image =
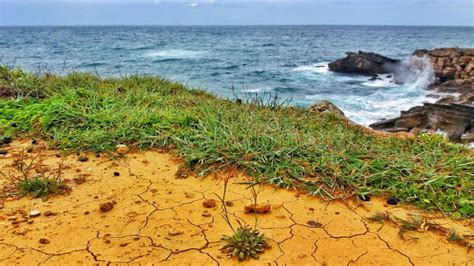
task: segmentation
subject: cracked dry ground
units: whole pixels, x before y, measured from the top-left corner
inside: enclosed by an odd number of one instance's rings
[[[85,176],[86,182],[79,185],[71,183],[72,190],[69,195],[55,196],[46,201],[24,197],[18,200],[8,200],[0,211],[0,264],[97,264],[144,263],[209,265],[216,264],[237,264],[237,260],[229,260],[219,251],[221,235],[231,233],[222,218],[220,206],[208,209],[202,206],[205,199],[217,199],[215,193],[222,194],[222,181],[217,177],[176,179],[175,175],[180,163],[170,154],[154,151],[126,155],[122,158],[114,159],[89,155],[90,161],[80,163],[75,155],[56,157],[57,151],[51,150],[43,152],[46,156],[45,164],[52,167],[63,160],[65,164],[64,177],[70,179]],[[342,264],[375,265],[452,265],[469,265],[474,259],[473,254],[465,248],[448,242],[444,236],[430,232],[410,233],[418,239],[414,241],[401,240],[396,226],[369,223],[363,218],[388,209],[380,199],[362,203],[352,203],[352,209],[341,203],[325,204],[316,198],[267,186],[259,196],[259,202],[272,204],[271,212],[260,216],[258,226],[270,240],[272,247],[263,254],[260,259],[247,261],[242,264],[338,265]],[[251,203],[251,193],[232,178],[228,193],[228,200],[234,202],[229,211],[252,224],[253,215],[243,213],[244,206]],[[33,223],[13,223],[7,218],[23,211],[27,212],[34,209],[40,210],[43,214],[33,219]],[[14,161],[12,156],[31,142],[26,141],[13,143],[8,149],[10,156],[0,157],[0,166],[4,169]],[[472,221],[455,222],[438,218],[439,223],[462,230],[472,231]],[[113,209],[105,213],[100,212],[99,204],[111,201],[116,202]],[[392,207],[393,212],[407,212],[407,207]],[[310,227],[307,221],[317,221],[322,227]],[[42,244],[38,241],[43,238],[49,239],[49,244]],[[44,216],[47,211],[58,213],[53,216]],[[179,232],[171,237],[170,231]],[[121,176],[113,176],[116,170]]]

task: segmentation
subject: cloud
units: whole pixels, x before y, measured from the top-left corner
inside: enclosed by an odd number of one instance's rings
[[[196,3],[192,3],[187,6],[193,7],[197,7],[198,5],[198,3],[194,2]]]

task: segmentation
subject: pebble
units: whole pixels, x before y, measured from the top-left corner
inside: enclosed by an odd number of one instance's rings
[[[203,202],[203,206],[206,208],[213,208],[217,206],[217,204],[215,200],[213,199],[208,199]]]
[[[387,204],[392,205],[396,205],[398,204],[398,200],[397,198],[393,196],[389,196],[386,202]]]
[[[29,214],[29,217],[33,218],[37,217],[41,215],[41,212],[38,210],[31,210]]]
[[[106,203],[101,203],[99,206],[101,212],[108,212],[113,209],[114,205],[112,202],[104,202]]]
[[[85,162],[89,160],[89,158],[85,155],[80,155],[78,159],[80,162]]]
[[[180,235],[184,232],[180,231],[177,230],[173,228],[171,229],[170,229],[168,233],[170,237],[171,236],[175,236]]]
[[[112,173],[114,174],[112,175],[116,176],[120,176],[120,173],[117,171],[116,171]]]
[[[311,227],[314,228],[318,228],[322,227],[322,224],[314,220],[310,220],[306,223]]]
[[[230,201],[226,201],[225,203],[227,207],[233,207],[234,205],[234,203]]]
[[[17,219],[17,217],[15,216],[12,216],[8,217],[8,220],[11,221],[16,221]]]
[[[283,219],[287,218],[286,217],[285,215],[276,215],[276,218]]]
[[[211,217],[211,215],[208,211],[204,211],[202,214],[203,217]]]
[[[50,243],[50,240],[49,240],[45,238],[41,238],[39,241],[39,243],[45,245]]]
[[[52,216],[54,216],[58,214],[54,212],[47,210],[49,211],[44,212],[44,214],[43,215],[47,217]]]
[[[120,155],[124,155],[128,153],[129,152],[129,148],[125,145],[121,144],[117,145],[116,146],[116,153]]]

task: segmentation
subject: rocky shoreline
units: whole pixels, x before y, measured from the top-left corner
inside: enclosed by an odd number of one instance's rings
[[[369,75],[374,79],[378,79],[376,74],[393,73],[395,82],[400,83],[404,82],[403,78],[415,68],[432,67],[432,79],[427,89],[432,91],[428,96],[437,99],[435,103],[425,103],[420,106],[413,107],[406,111],[402,111],[400,116],[396,118],[383,120],[369,125],[372,129],[390,132],[409,132],[415,134],[426,132],[437,133],[442,132],[452,141],[464,143],[474,143],[474,48],[438,48],[433,50],[416,50],[412,55],[409,64],[405,64],[399,60],[372,53],[362,52],[354,53],[348,52],[346,57],[335,61],[329,64],[329,69],[335,72]],[[423,65],[427,59],[429,63],[428,66]]]

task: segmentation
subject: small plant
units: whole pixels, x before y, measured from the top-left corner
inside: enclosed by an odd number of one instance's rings
[[[228,236],[224,235],[221,239],[224,244],[222,251],[227,254],[229,258],[233,257],[237,257],[239,261],[252,257],[252,258],[257,259],[259,258],[258,253],[263,253],[266,249],[270,247],[266,240],[265,236],[255,229],[248,227],[239,227],[232,236]]]
[[[239,227],[235,230],[230,219],[226,205],[226,195],[229,179],[234,171],[230,171],[230,173],[224,177],[224,190],[222,196],[217,195],[221,202],[223,218],[234,233],[230,236],[224,235],[220,238],[223,244],[221,251],[226,254],[227,254],[228,258],[236,257],[240,261],[252,258],[257,259],[259,258],[258,254],[262,253],[271,246],[267,243],[265,235],[258,230],[257,231],[258,215],[255,211],[255,223],[253,227],[247,225],[243,225],[237,218],[236,220],[239,225]],[[256,205],[258,193],[255,187],[256,183],[252,183],[248,185],[252,192],[253,201]]]
[[[0,171],[0,175],[16,188],[15,194],[22,196],[30,195],[36,198],[40,197],[46,200],[50,194],[64,194],[69,188],[64,183],[62,179],[62,172],[63,166],[61,162],[58,167],[58,168],[52,171],[48,171],[44,165],[43,159],[40,152],[29,160],[23,151],[14,162],[13,166],[17,173],[17,174],[10,173],[6,174],[2,171]]]

